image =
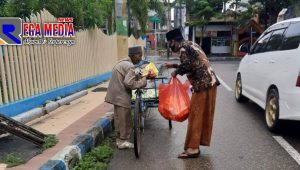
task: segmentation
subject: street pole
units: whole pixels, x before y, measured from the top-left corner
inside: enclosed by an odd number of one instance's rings
[[[179,6],[180,10],[178,11],[180,11],[179,20],[180,28],[182,25],[182,0],[180,0],[179,3],[180,3]]]
[[[250,47],[252,47],[253,39],[252,30],[253,32],[252,25],[251,28],[250,32],[251,31],[250,33],[251,35],[251,40]]]
[[[168,12],[167,18],[168,16],[167,21],[167,31],[170,31],[171,22],[171,18],[170,15],[171,17],[170,10],[171,10],[170,7],[170,0],[168,0],[168,2],[166,3],[168,3],[167,7],[168,9],[167,14]],[[167,43],[167,58],[168,60],[170,56],[170,52],[169,43]]]
[[[155,20],[154,25],[155,23],[154,27],[155,26],[154,32],[155,38],[155,55],[157,51],[157,39],[156,30],[156,26],[157,24]]]
[[[127,0],[127,6],[128,20],[128,38],[131,34],[131,19],[130,4],[130,0]]]
[[[171,25],[171,15],[170,11],[171,13],[170,4],[170,0],[168,0],[168,28],[167,28],[169,32]]]

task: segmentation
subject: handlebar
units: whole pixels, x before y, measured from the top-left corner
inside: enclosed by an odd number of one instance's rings
[[[167,77],[163,76],[159,77],[149,78],[147,78],[151,80],[151,79],[155,80],[168,79]]]

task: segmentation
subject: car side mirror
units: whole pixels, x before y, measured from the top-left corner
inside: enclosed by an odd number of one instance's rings
[[[250,51],[248,46],[247,45],[243,45],[242,47],[241,45],[239,51],[245,53],[249,53]]]

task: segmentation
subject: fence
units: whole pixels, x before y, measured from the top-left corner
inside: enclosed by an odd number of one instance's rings
[[[137,39],[132,35],[128,38],[128,45],[129,47],[134,46],[142,46],[143,48],[146,47],[146,40],[142,40],[141,38]]]
[[[95,29],[76,32],[75,39],[75,45],[71,46],[60,45],[56,46],[50,45],[33,45],[11,46],[0,46],[0,106],[22,99],[44,93],[50,90],[70,84],[100,74],[111,71],[111,69],[117,60],[117,35],[107,36],[99,29]],[[44,10],[37,14],[25,19],[25,22],[37,22],[41,23],[48,22],[57,22],[57,19],[47,11]]]

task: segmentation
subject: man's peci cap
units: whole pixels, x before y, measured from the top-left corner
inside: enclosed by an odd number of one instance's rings
[[[178,28],[175,29],[168,32],[167,33],[166,35],[167,41],[174,40],[180,40],[178,41],[183,40],[184,40],[182,33],[182,29]]]
[[[142,49],[141,46],[132,46],[134,47],[129,47],[129,55],[133,55],[137,54],[142,53]]]

